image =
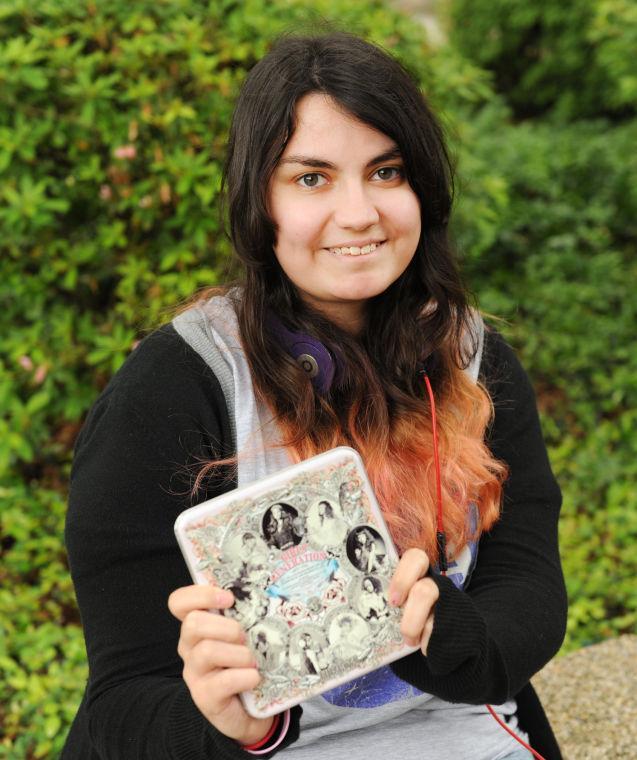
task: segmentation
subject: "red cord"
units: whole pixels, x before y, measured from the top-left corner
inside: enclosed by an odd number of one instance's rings
[[[516,735],[514,731],[507,726],[505,722],[500,719],[493,709],[491,705],[487,704],[486,706],[489,712],[499,725],[503,728],[519,743],[529,751],[530,751],[537,760],[545,760],[545,758],[537,752],[529,745]]]
[[[438,565],[440,574],[446,576],[448,565],[446,543],[446,535],[444,531],[441,477],[440,463],[439,458],[436,413],[434,396],[430,382],[426,372],[422,369],[421,374],[425,383],[429,397],[432,420],[432,431],[437,499],[436,534],[436,540],[438,555]]]
[[[436,479],[437,501],[437,531],[444,534],[441,484],[440,467],[438,448],[437,425],[435,403],[433,392],[428,376],[425,373],[424,378],[429,397],[432,421],[433,443],[435,469]]]
[[[438,448],[437,426],[434,394],[428,377],[424,369],[421,374],[424,378],[429,397],[432,420],[432,431],[436,482],[437,498],[437,517],[436,521],[438,538],[442,537],[442,543],[439,542],[439,551],[444,554],[446,541],[444,532],[442,500],[441,475]],[[515,734],[497,715],[491,706],[487,703],[486,708],[499,725],[503,728],[520,744],[533,754],[537,760],[546,760],[542,756]],[[441,574],[446,576],[446,556],[441,556],[438,561],[440,566],[443,568]]]

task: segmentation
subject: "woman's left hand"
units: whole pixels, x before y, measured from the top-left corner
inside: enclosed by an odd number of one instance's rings
[[[434,625],[434,608],[439,596],[438,588],[431,578],[425,577],[429,569],[429,560],[427,555],[422,549],[412,548],[405,551],[398,564],[389,586],[389,599],[391,604],[403,608],[403,614],[400,629],[406,644],[420,647],[425,656]]]

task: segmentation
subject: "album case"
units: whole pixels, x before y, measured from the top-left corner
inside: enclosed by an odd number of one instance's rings
[[[358,453],[349,447],[339,447],[182,512],[175,523],[176,536],[195,584],[214,584],[234,592],[235,605],[220,613],[236,618],[245,629],[263,679],[257,688],[241,695],[246,710],[255,717],[266,717],[394,661],[418,648],[405,645],[399,629],[401,611],[388,603],[387,591],[398,557]]]

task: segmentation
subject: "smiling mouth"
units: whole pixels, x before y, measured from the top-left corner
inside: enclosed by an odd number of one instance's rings
[[[357,246],[339,247],[335,247],[324,249],[335,255],[347,257],[348,256],[356,257],[360,256],[364,256],[374,252],[387,241],[380,241],[382,242],[368,244],[361,247]]]

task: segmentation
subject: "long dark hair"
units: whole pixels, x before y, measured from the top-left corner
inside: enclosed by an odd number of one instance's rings
[[[378,494],[402,543],[425,540],[435,555],[428,493],[431,431],[418,370],[424,362],[438,396],[443,446],[451,457],[459,440],[465,442],[457,454],[463,476],[453,466],[446,471],[446,489],[451,499],[485,498],[483,517],[488,525],[496,516],[501,470],[481,441],[490,411],[489,398],[466,379],[462,370],[474,352],[467,295],[456,266],[448,232],[453,195],[453,172],[441,127],[408,71],[381,48],[350,34],[340,32],[310,36],[285,36],[251,69],[239,96],[232,122],[224,178],[231,238],[244,270],[243,289],[237,307],[242,339],[258,395],[276,414],[288,449],[299,459],[343,442],[362,452]],[[300,99],[311,92],[325,94],[360,121],[394,140],[402,156],[407,181],[421,202],[421,235],[414,257],[399,279],[367,304],[365,323],[359,335],[350,335],[303,301],[278,263],[273,249],[277,231],[268,211],[268,184],[296,125],[295,108]],[[267,328],[270,311],[290,327],[315,336],[340,358],[340,378],[326,395],[316,394],[306,375]],[[402,508],[382,502],[395,500],[404,484],[416,478],[413,497],[421,502]],[[458,504],[457,537],[466,537],[460,514],[467,506]],[[459,407],[466,410],[468,422],[454,422]],[[456,415],[448,413],[453,399]]]

